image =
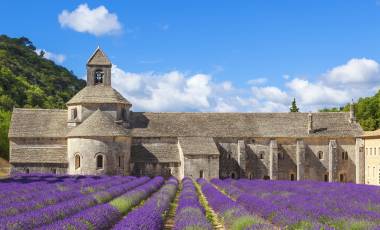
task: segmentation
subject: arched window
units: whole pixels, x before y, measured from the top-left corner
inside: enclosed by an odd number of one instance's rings
[[[328,182],[328,174],[327,172],[324,176],[324,181],[327,182]]]
[[[103,155],[98,155],[96,158],[96,165],[97,169],[102,169],[103,167]]]
[[[318,152],[318,157],[319,159],[323,159],[324,157],[324,153],[321,151]]]
[[[75,156],[75,169],[77,169],[81,167],[81,162],[80,155],[78,154],[76,155]]]
[[[290,180],[293,181],[295,180],[295,175],[296,174],[292,173],[290,175]]]
[[[104,83],[103,82],[104,73],[103,71],[99,69],[100,70],[97,70],[95,71],[94,80],[95,85],[100,84]]]
[[[231,159],[231,153],[228,153],[227,155],[227,159]]]
[[[200,169],[199,178],[204,178],[204,172],[205,171],[201,170]]]
[[[231,178],[234,179],[236,178],[236,176],[234,172],[231,173]]]

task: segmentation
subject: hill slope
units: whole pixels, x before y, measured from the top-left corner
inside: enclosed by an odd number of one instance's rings
[[[65,108],[65,103],[82,88],[85,86],[85,81],[79,79],[68,70],[43,57],[43,53],[37,54],[34,46],[30,40],[24,37],[18,38],[10,38],[5,35],[0,35],[0,157],[8,158],[8,140],[7,135],[12,107],[18,107],[59,108]]]

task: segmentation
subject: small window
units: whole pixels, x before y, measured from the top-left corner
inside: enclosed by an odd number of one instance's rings
[[[254,179],[254,172],[253,174],[252,172],[248,174],[248,179],[250,180]]]
[[[31,173],[30,172],[29,168],[25,168],[25,173],[27,174]]]
[[[236,176],[234,172],[231,173],[231,178],[234,179],[236,178]]]
[[[266,180],[270,180],[270,179],[269,175],[264,175],[263,179]]]
[[[96,158],[96,163],[97,169],[102,169],[103,167],[103,155],[98,155]]]
[[[341,182],[345,182],[345,174],[341,173],[339,176],[340,183]]]
[[[57,171],[56,168],[51,168],[51,172],[52,174],[56,174]]]
[[[123,159],[124,161],[123,156],[119,156],[118,159],[118,164],[119,168],[122,168],[124,164],[123,163]]]
[[[77,169],[81,167],[81,162],[80,155],[78,154],[76,155],[75,156],[75,169]]]
[[[231,153],[228,153],[227,155],[227,159],[231,159]]]
[[[366,148],[365,151],[366,155],[368,155],[368,148]]]
[[[73,120],[77,119],[77,108],[73,108],[72,110],[71,108],[71,119]]]
[[[318,153],[318,157],[321,161],[324,157],[324,153],[321,151],[319,151]]]
[[[376,148],[374,148],[374,154],[376,157]]]
[[[329,177],[328,173],[324,175],[324,181],[326,182],[330,181],[329,180],[328,176]]]
[[[348,160],[348,152],[347,151],[343,151],[341,154],[342,161],[343,160]]]
[[[204,171],[202,170],[200,170],[199,174],[199,178],[204,178]]]
[[[104,83],[103,82],[104,72],[101,70],[96,70],[95,72],[94,81],[95,85],[100,84]]]
[[[295,180],[295,175],[296,174],[292,173],[290,175],[290,180],[293,181]]]
[[[260,159],[264,159],[264,152],[262,150],[259,154]]]
[[[370,150],[370,155],[372,155],[372,148],[368,149]]]

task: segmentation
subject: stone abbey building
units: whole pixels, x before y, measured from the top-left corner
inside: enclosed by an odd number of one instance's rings
[[[361,126],[355,121],[354,112],[344,113],[205,113],[181,112],[176,113],[156,112],[131,112],[132,104],[111,87],[111,63],[99,47],[87,62],[87,86],[67,102],[67,110],[47,109],[14,109],[9,132],[10,146],[10,160],[13,172],[44,172],[76,174],[92,174],[161,175],[166,176],[173,175],[179,178],[186,176],[210,178],[219,177],[284,180],[301,180],[306,179],[324,181],[342,181],[364,183],[364,151]]]

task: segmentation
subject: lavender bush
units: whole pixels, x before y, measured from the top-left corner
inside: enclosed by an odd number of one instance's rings
[[[317,229],[321,228],[350,229],[371,229],[380,224],[380,188],[372,186],[337,183],[331,183],[304,181],[297,182],[283,181],[252,181],[244,179],[238,180],[221,180],[215,179],[211,181],[237,200],[236,201],[252,213],[258,214],[267,219],[280,226],[290,228]]]
[[[264,220],[258,216],[248,212],[247,210],[236,202],[229,198],[229,197],[222,193],[211,184],[204,179],[198,179],[197,182],[201,185],[201,189],[203,193],[206,197],[209,204],[218,215],[222,217],[226,228],[229,229],[245,229],[249,228],[254,229],[272,229],[275,227],[268,224],[266,224]],[[261,228],[255,228],[259,226]]]
[[[122,218],[123,214],[127,213],[132,207],[140,203],[143,199],[147,198],[150,194],[159,189],[162,185],[165,180],[161,177],[155,177],[155,178],[112,200],[111,202],[95,206],[84,210],[78,213],[71,217],[67,218],[48,226],[44,226],[40,229],[48,230],[73,229],[81,225],[81,229],[86,229],[97,230],[108,229],[118,221]],[[86,225],[85,227],[83,223]]]
[[[178,206],[176,210],[174,230],[197,229],[211,230],[212,228],[211,224],[207,220],[205,215],[205,211],[199,201],[198,195],[192,179],[188,178],[184,178],[182,181],[182,190],[179,197]]]
[[[108,201],[146,182],[150,179],[147,177],[143,177],[138,179],[125,183],[113,186],[104,191],[100,191],[95,193],[86,195],[84,194],[76,198],[40,209],[34,211],[26,212],[21,214],[0,219],[0,229],[25,229],[27,225],[29,228],[34,228],[38,226],[45,225],[53,222],[57,220],[66,218],[74,214],[83,210]]]
[[[173,199],[176,193],[178,186],[178,181],[174,178],[170,178],[160,190],[152,195],[142,206],[132,211],[121,221],[113,228],[116,230],[142,230],[146,229],[153,230],[158,230],[163,228],[163,213],[168,210],[170,203]]]

